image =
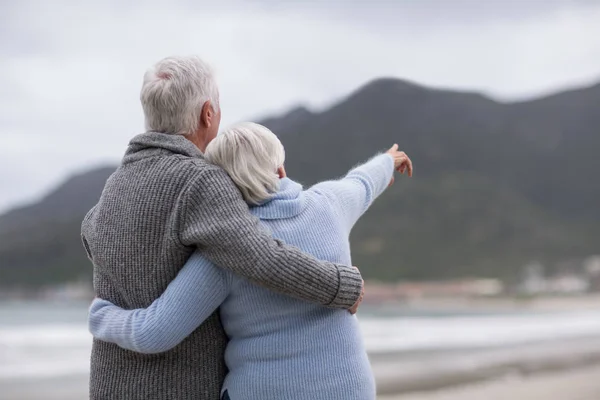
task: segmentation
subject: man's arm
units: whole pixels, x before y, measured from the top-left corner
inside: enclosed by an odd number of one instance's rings
[[[197,246],[204,256],[217,265],[245,277],[253,282],[277,292],[308,301],[335,308],[350,309],[359,299],[362,289],[362,279],[359,271],[351,266],[344,266],[321,261],[275,239],[259,225],[258,219],[251,214],[239,191],[224,170],[214,166],[208,166],[205,171],[201,172],[188,186],[186,191],[183,195],[180,213],[180,227],[178,232],[181,243],[186,246]]]
[[[89,330],[95,338],[116,344],[123,348],[143,353],[157,353],[167,351],[180,343],[208,318],[222,303],[229,293],[230,279],[228,272],[215,266],[199,254],[195,252],[186,263],[174,280],[170,282],[164,293],[146,309],[125,310],[106,300],[95,299],[89,311],[88,324]]]
[[[85,234],[88,228],[89,219],[91,218],[95,210],[96,205],[95,207],[94,205],[86,214],[82,222],[81,229],[81,237],[80,237],[85,251],[88,258],[93,264],[93,259]]]

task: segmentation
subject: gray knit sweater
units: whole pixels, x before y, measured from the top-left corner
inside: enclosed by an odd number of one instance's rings
[[[319,261],[273,239],[250,213],[238,190],[224,171],[205,162],[199,150],[188,140],[180,136],[149,132],[136,136],[130,143],[121,165],[107,182],[98,204],[87,214],[82,225],[82,239],[87,252],[94,265],[94,286],[96,295],[124,308],[147,307],[162,293],[196,248],[216,264],[270,289],[298,298],[336,308],[349,308],[358,299],[362,284],[360,274],[353,268]],[[91,359],[90,399],[130,400],[170,399],[218,400],[226,370],[223,359],[226,337],[216,312],[177,347],[162,354],[146,355],[125,350],[114,344],[94,340]]]

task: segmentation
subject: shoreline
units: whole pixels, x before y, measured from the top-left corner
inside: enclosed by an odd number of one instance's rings
[[[549,400],[588,400],[587,397],[570,397],[512,396],[513,385],[516,394],[520,387],[545,379],[550,388],[555,382],[566,391],[563,376],[573,376],[572,388],[575,394],[578,385],[589,385],[589,374],[584,371],[600,370],[600,298],[595,296],[546,299],[530,299],[524,308],[522,301],[511,299],[455,299],[449,302],[438,299],[423,299],[404,305],[392,304],[374,309],[365,308],[360,318],[364,317],[365,339],[370,340],[369,357],[377,383],[379,399],[416,400],[482,400],[496,400],[493,396],[483,394],[489,385],[492,393],[505,393],[498,400],[541,398]],[[43,398],[50,400],[79,400],[88,397],[88,332],[82,324],[87,312],[87,304],[66,302],[65,307],[43,308],[44,320],[37,326],[6,325],[4,340],[7,349],[14,345],[24,356],[35,355],[28,365],[26,357],[13,365],[17,369],[13,375],[10,366],[16,359],[6,352],[5,376],[0,379],[0,397],[4,400],[31,400]],[[39,315],[39,303],[17,302],[9,305],[0,301],[0,310],[9,316],[16,315],[17,322],[29,315]],[[79,367],[61,369],[47,361],[69,356]],[[449,393],[471,393],[476,387],[478,395],[447,397]],[[20,367],[29,376],[17,377]],[[506,386],[503,392],[498,392],[497,386]],[[594,399],[600,398],[599,386]]]
[[[428,354],[399,354],[395,357],[391,355],[373,356],[372,363],[377,382],[379,396],[394,395],[441,390],[463,385],[486,381],[502,379],[509,377],[528,377],[550,372],[565,373],[573,369],[600,366],[600,338],[590,337],[525,344],[508,348],[502,347],[465,351],[453,356],[445,356],[444,352]],[[420,367],[427,365],[426,373]]]
[[[407,394],[378,396],[377,400],[479,400],[483,399],[490,400],[504,400],[508,399],[521,400],[539,399],[550,400],[597,400],[600,393],[600,364],[593,366],[576,368],[565,371],[554,371],[523,377],[507,377],[503,379],[490,380],[450,387],[440,390],[417,392]]]
[[[483,297],[454,296],[450,297],[426,297],[401,300],[371,301],[366,297],[361,309],[369,309],[385,313],[386,309],[395,310],[399,309],[409,311],[414,310],[419,311],[446,312],[451,311],[480,312],[549,312],[600,310],[600,294],[594,293],[592,294],[560,295],[548,295],[528,297],[511,296]]]
[[[410,352],[372,355],[371,360],[378,387],[378,400],[451,400],[457,398],[465,400],[496,400],[492,393],[505,393],[497,399],[513,398],[517,400],[543,397],[530,396],[518,397],[511,393],[525,393],[541,386],[549,388],[556,386],[562,388],[562,397],[546,397],[547,400],[571,400],[563,394],[571,388],[575,394],[580,386],[589,386],[596,391],[596,399],[600,391],[600,337],[581,337],[565,340],[557,340],[507,347],[438,351]],[[31,378],[0,380],[1,395],[4,400],[32,400],[42,398],[50,400],[79,400],[87,397],[88,373],[47,378]],[[588,397],[579,396],[572,400],[587,400]],[[535,388],[529,389],[530,384]]]

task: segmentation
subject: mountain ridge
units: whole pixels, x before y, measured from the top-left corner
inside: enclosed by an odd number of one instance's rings
[[[524,102],[499,102],[482,94],[430,88],[404,80],[380,78],[363,85],[320,113],[299,106],[281,115],[260,120],[281,138],[286,150],[286,167],[291,177],[308,185],[324,179],[340,176],[352,166],[397,142],[411,157],[415,165],[416,176],[410,180],[400,177],[392,189],[377,201],[352,234],[353,262],[361,267],[365,277],[373,279],[432,279],[471,276],[499,277],[508,281],[518,279],[522,265],[538,259],[553,269],[561,268],[565,260],[577,260],[600,251],[600,206],[600,185],[593,171],[600,171],[600,114],[596,110],[600,94],[600,84],[562,92]],[[99,196],[105,181],[116,167],[103,167],[72,176],[38,202],[0,214],[0,285],[38,285],[91,276],[91,267],[80,245],[79,226],[82,218]]]

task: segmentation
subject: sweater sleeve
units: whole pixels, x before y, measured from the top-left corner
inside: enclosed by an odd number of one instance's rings
[[[339,180],[322,182],[313,186],[309,190],[318,192],[324,195],[329,199],[336,210],[343,218],[349,231],[373,202],[388,186],[393,176],[394,170],[394,162],[392,157],[387,154],[379,154],[367,162],[349,171],[345,177]]]
[[[179,234],[180,241],[186,246],[196,246],[204,256],[217,265],[246,278],[251,281],[274,291],[311,302],[335,308],[349,309],[359,298],[362,287],[362,279],[359,271],[351,266],[338,265],[319,260],[281,242],[274,239],[250,212],[239,191],[224,170],[211,165],[196,178],[189,186],[182,203]]]
[[[89,224],[89,220],[90,220],[95,211],[96,206],[94,206],[88,212],[85,216],[83,222],[82,220],[81,233],[81,239],[84,249],[89,260],[93,262],[93,258],[88,244],[88,240],[85,236],[85,233]]]
[[[88,322],[90,332],[95,338],[116,344],[123,348],[143,353],[157,353],[166,351],[176,346],[189,335],[217,309],[227,296],[229,291],[229,274],[216,266],[196,252],[190,258],[173,281],[169,284],[164,293],[147,308],[143,309],[125,310],[105,300],[95,299],[90,307]]]

